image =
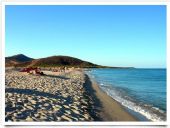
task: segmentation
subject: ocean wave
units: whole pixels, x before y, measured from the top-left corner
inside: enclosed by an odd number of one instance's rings
[[[166,112],[162,110],[161,110],[158,108],[148,104],[137,103],[133,101],[135,100],[130,100],[133,99],[127,96],[123,96],[121,92],[113,88],[108,86],[104,86],[103,82],[101,87],[101,83],[100,86],[100,88],[108,94],[106,95],[108,95],[118,102],[121,103],[121,104],[129,109],[141,114],[147,118],[148,119],[155,122],[159,122],[166,121]]]
[[[106,95],[108,95],[121,104],[127,108],[145,117],[149,120],[156,122],[159,122],[166,121],[166,109],[165,111],[159,108],[154,106],[154,105],[148,103],[140,102],[140,100],[134,95],[134,92],[130,92],[133,90],[131,90],[127,87],[128,88],[123,87],[119,87],[115,85],[114,86],[112,80],[110,83],[109,79],[111,78],[105,80],[94,73],[86,73],[92,78],[93,75],[93,78],[97,83],[102,90],[108,94]]]

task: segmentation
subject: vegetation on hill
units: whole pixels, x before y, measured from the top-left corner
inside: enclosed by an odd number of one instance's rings
[[[22,54],[18,54],[13,56],[7,57],[5,59],[5,66],[12,66],[22,63],[29,62],[33,60],[33,58],[28,57]]]
[[[59,66],[72,67],[79,67],[83,68],[94,67],[100,66],[86,61],[84,61],[73,57],[65,56],[54,56],[43,58],[37,59],[33,59],[21,54],[13,56],[10,57],[7,57],[5,58],[6,62],[6,66],[8,67],[12,66],[19,67],[31,67],[29,66],[34,67],[55,67]]]
[[[71,67],[88,68],[131,68],[129,67],[115,67],[103,66],[91,63],[91,62],[84,61],[77,58],[72,57],[68,56],[52,56],[44,58],[36,59],[31,58],[26,56],[22,54],[19,54],[14,56],[8,57],[5,58],[5,66],[8,67],[12,67],[10,66],[17,67]]]

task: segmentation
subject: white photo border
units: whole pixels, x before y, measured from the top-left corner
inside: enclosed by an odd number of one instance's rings
[[[115,126],[122,125],[169,125],[170,123],[168,112],[169,114],[170,112],[168,108],[170,107],[169,102],[170,93],[169,95],[170,88],[168,85],[170,85],[169,78],[168,80],[169,72],[168,65],[170,65],[170,60],[167,59],[170,58],[170,51],[168,51],[169,46],[170,47],[168,35],[169,30],[169,26],[170,20],[168,16],[168,14],[170,15],[169,10],[170,12],[170,7],[169,2],[2,2],[2,42],[1,46],[2,58],[1,64],[2,62],[2,79],[1,83],[2,107],[2,121],[3,125],[32,125],[30,126],[37,125],[45,125],[45,126],[49,125],[68,126],[106,126],[117,125]],[[167,47],[167,52],[166,56],[167,58],[166,60],[167,64],[166,66],[167,72],[167,116],[167,120],[164,122],[142,122],[144,121],[138,122],[114,122],[70,122],[5,122],[5,6],[7,5],[135,5],[165,5],[167,10],[166,11],[167,14],[166,15],[167,20],[166,23],[166,35],[167,41],[166,39]]]

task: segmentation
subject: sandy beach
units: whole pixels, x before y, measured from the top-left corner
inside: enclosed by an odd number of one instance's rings
[[[32,75],[25,73],[17,71],[17,70],[10,69],[6,70],[6,74],[5,87],[6,91],[5,96],[5,111],[6,121],[51,121],[137,121],[134,117],[127,112],[125,110],[119,103],[115,101],[100,89],[98,85],[85,74],[81,71],[77,71],[77,70],[65,73],[44,72],[46,73],[43,76],[39,75]]]
[[[100,106],[100,113],[99,113],[102,120],[105,121],[137,121],[137,119],[131,115],[124,109],[122,105],[121,105],[116,101],[114,100],[99,88],[99,86],[95,81],[91,79],[87,76],[86,80],[87,84],[87,86],[91,86],[93,90],[92,95],[93,93],[93,95],[98,101],[94,102],[96,103],[96,106]]]

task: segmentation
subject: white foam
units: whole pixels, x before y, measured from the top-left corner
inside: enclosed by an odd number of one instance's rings
[[[116,90],[108,88],[109,87],[104,86],[100,86],[101,89],[103,90],[110,96],[115,100],[122,104],[123,106],[127,107],[127,108],[139,113],[146,117],[147,119],[157,122],[164,121],[166,120],[165,113],[164,111],[160,110],[161,109],[154,107],[149,106],[151,105],[146,105],[146,104],[142,106],[139,105],[129,100],[125,99],[121,97],[120,93],[116,92]],[[159,116],[158,114],[159,112]]]
[[[105,85],[102,83],[100,83],[100,85]]]

